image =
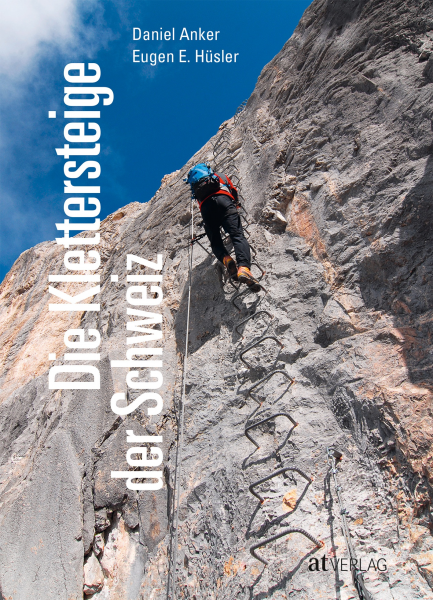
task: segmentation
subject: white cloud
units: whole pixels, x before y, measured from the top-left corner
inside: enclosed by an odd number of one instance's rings
[[[114,35],[106,25],[104,17],[104,0],[0,0],[0,201],[3,213],[9,216],[0,222],[0,271],[10,264],[26,248],[54,235],[53,225],[57,206],[54,200],[45,196],[41,198],[33,197],[33,183],[47,174],[57,158],[54,152],[55,142],[47,146],[47,136],[53,136],[52,129],[48,126],[48,110],[55,108],[46,98],[62,99],[62,88],[56,88],[55,77],[50,76],[51,65],[63,64],[57,58],[76,55],[94,57],[102,46],[107,45]]]
[[[20,78],[38,56],[42,43],[53,43],[59,46],[66,46],[73,42],[74,36],[74,30],[77,18],[77,0],[0,0],[0,73],[14,79]]]

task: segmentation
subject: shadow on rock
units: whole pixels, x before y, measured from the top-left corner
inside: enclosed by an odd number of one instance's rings
[[[236,312],[229,299],[224,294],[222,283],[221,274],[218,268],[211,263],[213,259],[209,257],[205,261],[194,268],[192,274],[192,284],[189,333],[189,353],[193,353],[200,349],[205,343],[219,335],[223,323],[232,324]],[[174,329],[176,336],[177,349],[184,353],[187,316],[188,294],[188,282],[186,282],[176,319]]]
[[[285,590],[287,583],[292,580],[294,576],[307,559],[317,552],[318,548],[314,548],[300,559],[294,568],[288,572],[285,576],[281,578],[279,582],[274,585],[270,587],[265,591],[254,594],[254,588],[260,581],[262,577],[264,569],[260,574],[255,581],[249,588],[249,600],[263,600],[266,598],[272,598],[274,593]]]
[[[407,193],[398,213],[394,215],[385,223],[382,233],[383,244],[372,245],[370,252],[360,265],[360,288],[366,306],[374,310],[384,311],[393,316],[396,329],[401,336],[400,340],[389,340],[395,342],[400,341],[411,382],[417,385],[433,390],[433,356],[430,351],[433,328],[433,321],[429,312],[433,305],[433,260],[432,251],[433,195],[432,191],[433,179],[433,158],[429,157],[423,177],[413,189]]]

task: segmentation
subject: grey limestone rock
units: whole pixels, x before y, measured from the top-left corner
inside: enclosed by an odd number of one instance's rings
[[[177,435],[187,312],[189,193],[181,179],[193,164],[206,159],[239,178],[250,238],[269,293],[238,298],[238,309],[232,304],[233,291],[215,260],[200,246],[194,246],[188,374],[186,379],[185,438],[180,485],[178,569],[175,578],[178,599],[347,599],[357,597],[348,570],[309,570],[310,558],[347,558],[335,489],[329,475],[325,450],[332,445],[344,452],[338,475],[355,550],[364,561],[383,557],[387,571],[369,570],[365,584],[377,600],[432,599],[432,350],[432,101],[431,50],[433,15],[431,2],[417,0],[314,0],[284,48],[263,70],[243,112],[222,125],[215,135],[181,170],[166,176],[150,202],[129,204],[104,220],[101,229],[101,313],[48,313],[48,273],[64,273],[62,250],[48,241],[20,255],[1,287],[0,466],[0,583],[3,597],[18,600],[76,600],[89,593],[99,599],[165,600],[174,540],[172,530]],[[151,260],[163,253],[164,411],[156,417],[140,411],[119,418],[109,409],[112,394],[125,389],[125,373],[110,369],[110,360],[126,357],[126,254],[137,254]],[[62,362],[64,330],[80,326],[101,330],[101,390],[47,390],[48,353],[55,352]],[[110,479],[111,470],[126,470],[126,431],[163,437],[164,489],[144,493],[130,492],[122,479]],[[250,554],[249,548],[284,528],[304,529],[325,544],[321,550],[298,532],[257,550],[270,562],[267,568]],[[248,486],[284,466],[296,466],[312,478],[311,483],[296,471],[258,485],[264,504],[251,494]],[[235,329],[253,310],[267,310],[275,319],[253,319]],[[274,370],[282,371],[256,388],[252,398],[247,389]],[[224,136],[223,153],[215,160],[213,145]],[[250,432],[258,447],[245,436],[245,426],[264,421]],[[262,343],[240,356],[263,335],[269,337]]]
[[[93,596],[97,592],[101,591],[103,586],[104,578],[102,569],[100,564],[94,553],[91,554],[84,564],[84,592],[85,596]]]

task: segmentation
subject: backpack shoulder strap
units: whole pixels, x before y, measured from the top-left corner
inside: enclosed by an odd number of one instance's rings
[[[223,182],[226,185],[230,188],[231,187],[228,180],[227,176],[224,174],[221,175],[217,173],[216,174]]]

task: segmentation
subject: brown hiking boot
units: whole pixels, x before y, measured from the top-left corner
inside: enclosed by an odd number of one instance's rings
[[[244,283],[254,292],[258,292],[263,288],[260,284],[253,276],[249,268],[242,266],[238,268],[237,276],[238,274],[238,280],[240,283]]]
[[[226,268],[228,272],[230,277],[237,281],[238,277],[237,276],[237,267],[235,262],[231,256],[227,255],[223,257],[223,263]]]

